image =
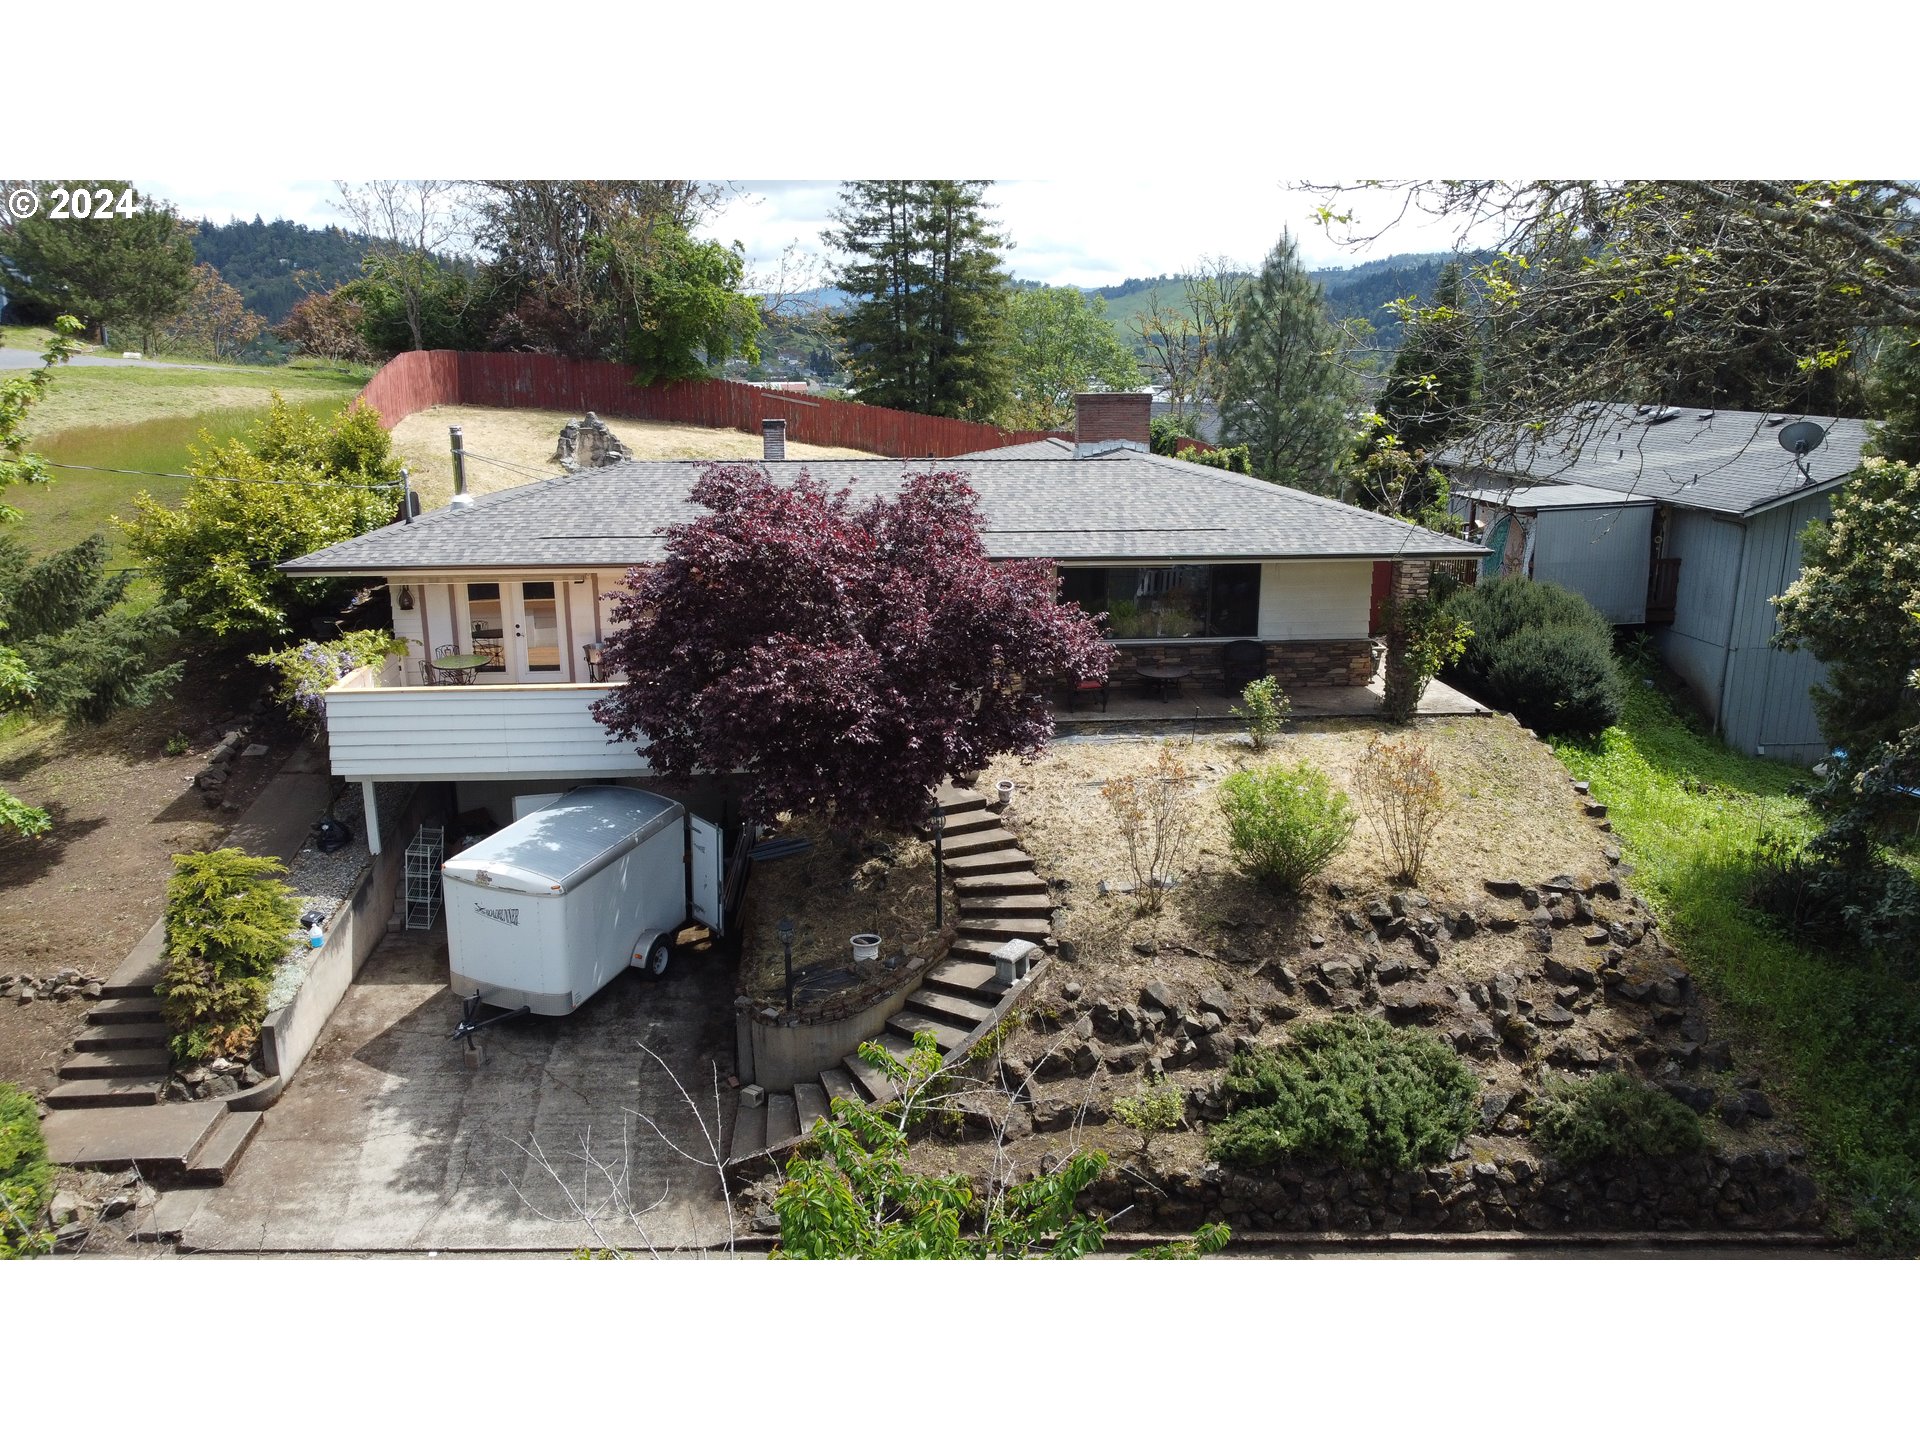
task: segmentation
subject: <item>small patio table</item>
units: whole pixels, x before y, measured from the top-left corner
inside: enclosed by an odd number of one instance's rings
[[[1168,700],[1170,693],[1178,691],[1182,681],[1192,675],[1191,667],[1173,663],[1147,663],[1138,665],[1135,672],[1144,685],[1164,703]]]
[[[430,662],[435,670],[447,672],[450,684],[472,684],[477,671],[492,663],[495,657],[485,654],[455,654],[434,659]]]

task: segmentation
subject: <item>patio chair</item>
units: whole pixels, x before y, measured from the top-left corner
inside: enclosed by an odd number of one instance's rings
[[[1078,710],[1082,701],[1097,697],[1102,713],[1106,712],[1108,705],[1110,682],[1104,678],[1098,681],[1086,680],[1067,683],[1067,709]]]
[[[424,668],[426,683],[430,685],[447,686],[465,683],[469,677],[463,672],[439,669],[435,662],[462,653],[457,645],[443,644],[434,649],[428,662]]]
[[[1222,649],[1222,683],[1223,693],[1230,696],[1238,695],[1247,683],[1266,677],[1267,669],[1265,646],[1258,641],[1239,640],[1227,643]]]
[[[592,682],[603,682],[606,678],[602,648],[599,643],[588,642],[582,645],[584,664],[588,680]]]

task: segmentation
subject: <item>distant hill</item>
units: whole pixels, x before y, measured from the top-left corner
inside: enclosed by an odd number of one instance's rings
[[[194,243],[197,260],[211,265],[240,293],[248,307],[274,325],[284,321],[301,298],[308,292],[328,290],[361,274],[361,261],[367,247],[365,239],[337,227],[314,228],[284,219],[267,222],[257,218],[217,225],[202,219]]]
[[[1387,354],[1397,348],[1401,332],[1398,320],[1382,308],[1392,301],[1410,295],[1427,300],[1444,264],[1455,257],[1449,251],[1388,256],[1349,267],[1328,267],[1309,272],[1324,288],[1331,313],[1338,319],[1363,318],[1375,328],[1370,347]],[[1133,339],[1132,319],[1147,312],[1155,290],[1165,288],[1169,301],[1177,295],[1182,279],[1174,274],[1125,280],[1117,285],[1091,288],[1088,292],[1108,300],[1108,314],[1124,338]]]

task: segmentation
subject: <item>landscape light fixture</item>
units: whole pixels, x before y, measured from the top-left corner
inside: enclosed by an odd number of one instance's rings
[[[795,928],[794,920],[783,916],[776,924],[776,930],[782,943],[785,983],[786,1008],[790,1012],[794,1010],[793,976],[791,957],[791,946]]]
[[[943,851],[943,836],[946,820],[945,814],[935,800],[929,822],[934,841],[935,917],[936,932],[944,928],[943,893],[944,888]]]
[[[1783,426],[1778,433],[1779,444],[1792,453],[1805,482],[1812,483],[1813,478],[1806,457],[1812,450],[1816,449],[1825,441],[1827,429],[1815,421],[1803,420]]]

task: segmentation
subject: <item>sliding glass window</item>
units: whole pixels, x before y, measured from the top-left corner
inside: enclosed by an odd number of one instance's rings
[[[1107,633],[1116,640],[1233,637],[1253,637],[1257,631],[1260,572],[1258,564],[1139,567],[1072,567],[1062,569],[1063,597],[1092,614],[1107,613]]]

